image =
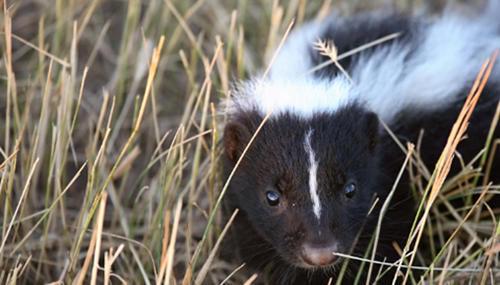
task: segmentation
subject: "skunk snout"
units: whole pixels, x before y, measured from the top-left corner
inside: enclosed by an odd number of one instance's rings
[[[318,266],[326,266],[335,263],[340,258],[332,253],[334,252],[338,252],[338,244],[335,240],[334,242],[327,244],[313,244],[305,243],[302,248],[301,257],[304,262],[308,265],[317,267]]]

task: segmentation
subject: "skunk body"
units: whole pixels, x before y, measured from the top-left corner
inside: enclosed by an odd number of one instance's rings
[[[229,119],[224,132],[224,170],[227,178],[241,156],[244,149],[269,111],[275,108],[244,156],[229,185],[227,199],[231,209],[240,208],[235,225],[237,247],[244,260],[254,267],[270,272],[270,284],[327,284],[331,277],[335,281],[341,269],[343,259],[332,254],[336,252],[363,257],[375,230],[381,206],[392,188],[406,156],[380,124],[379,119],[386,123],[400,141],[416,143],[421,130],[424,130],[419,154],[428,167],[434,166],[446,142],[449,133],[484,61],[500,48],[500,25],[493,15],[500,15],[499,5],[492,1],[487,12],[473,19],[447,12],[441,19],[433,21],[411,16],[365,14],[346,19],[329,18],[321,23],[310,23],[290,35],[265,79],[255,78],[241,84],[234,92],[229,107]],[[410,192],[408,175],[404,173],[382,223],[376,257],[378,261],[395,261],[398,257],[392,242],[403,248],[414,216],[414,202]],[[467,163],[483,148],[500,94],[500,65],[496,64],[472,117],[467,133],[469,138],[460,144],[458,150]],[[352,82],[333,64],[313,72],[308,71],[330,59],[313,48],[313,41],[332,39],[340,54],[394,33],[402,33],[397,37],[338,61],[353,81]],[[342,280],[344,284],[352,284],[359,270],[360,262],[350,261]],[[379,284],[392,283],[393,276],[387,273]],[[380,200],[369,215],[370,210],[376,197]],[[366,278],[367,265],[362,270],[361,279]],[[458,163],[451,171],[460,170]],[[498,163],[492,167],[500,170]]]

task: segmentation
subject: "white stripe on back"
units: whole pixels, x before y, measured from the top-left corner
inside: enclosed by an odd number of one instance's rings
[[[229,114],[237,114],[243,111],[258,111],[263,117],[274,107],[271,117],[276,118],[287,112],[309,120],[314,114],[323,113],[332,114],[354,101],[365,102],[386,124],[392,124],[398,113],[409,108],[416,110],[436,111],[457,100],[462,91],[470,89],[484,61],[500,48],[500,25],[498,19],[500,12],[500,0],[491,0],[490,7],[479,17],[468,17],[451,11],[445,12],[441,19],[427,19],[416,16],[411,17],[413,34],[408,40],[396,39],[375,48],[370,52],[362,52],[352,59],[349,74],[356,86],[350,83],[344,74],[339,74],[331,78],[314,74],[303,75],[314,66],[309,54],[318,36],[329,36],[335,41],[335,34],[323,35],[329,26],[349,29],[349,26],[344,27],[342,18],[331,17],[321,23],[312,22],[292,33],[283,46],[274,63],[267,78],[263,80],[256,77],[236,85],[232,93]],[[493,69],[490,81],[500,77],[500,65],[496,64]],[[366,16],[376,22],[385,16],[374,13]]]

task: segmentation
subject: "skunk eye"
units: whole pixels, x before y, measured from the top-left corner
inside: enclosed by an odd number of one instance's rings
[[[278,205],[280,201],[279,200],[279,195],[277,193],[270,191],[269,190],[266,194],[267,201],[270,206],[274,206],[273,207]]]
[[[356,191],[356,187],[355,187],[354,183],[350,183],[345,187],[344,192],[345,190],[345,194],[347,198],[351,198],[355,195]]]

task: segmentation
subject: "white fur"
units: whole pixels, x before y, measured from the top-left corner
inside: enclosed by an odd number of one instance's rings
[[[456,100],[455,95],[465,88],[470,88],[480,69],[487,57],[491,57],[496,49],[500,49],[500,36],[491,23],[470,21],[454,15],[446,15],[443,19],[430,26],[422,35],[422,42],[409,62],[405,63],[404,59],[411,51],[411,46],[392,45],[379,51],[369,58],[364,59],[354,68],[352,76],[368,103],[383,120],[389,123],[400,110],[410,107],[417,109],[435,110],[452,101]],[[500,74],[497,67],[491,80],[495,80],[494,76]]]
[[[307,49],[326,26],[337,23],[326,21],[322,24],[311,23],[290,36],[277,58],[267,79],[255,79],[243,84],[234,92],[230,112],[255,109],[265,116],[274,105],[273,117],[288,111],[308,119],[317,112],[334,112],[351,100],[365,101],[386,123],[390,123],[398,112],[406,108],[434,110],[454,100],[459,91],[470,88],[486,58],[491,56],[496,49],[500,49],[499,20],[495,15],[500,15],[500,5],[491,5],[497,12],[488,11],[479,19],[470,19],[448,12],[439,20],[426,27],[420,27],[420,39],[408,45],[395,42],[380,49],[368,57],[362,58],[355,63],[351,76],[356,86],[347,81],[343,74],[331,79],[318,79],[311,74],[302,75],[313,67],[308,60]],[[499,62],[489,80],[497,80],[500,75]],[[410,55],[410,60],[404,61]]]
[[[309,188],[311,199],[313,203],[313,212],[319,221],[321,214],[321,204],[319,198],[317,187],[317,176],[318,162],[315,158],[315,154],[312,148],[311,143],[311,137],[313,133],[313,129],[309,129],[305,136],[305,141],[304,146],[307,153],[309,157]]]
[[[332,82],[327,82],[311,77],[294,80],[284,78],[279,80],[254,80],[247,82],[237,90],[233,96],[232,102],[237,109],[250,110],[255,109],[265,116],[274,107],[272,116],[277,116],[287,111],[305,118],[309,118],[319,112],[332,112],[345,105],[350,98],[349,95],[356,91],[352,87],[348,81],[343,78],[339,78]],[[251,96],[242,96],[242,94],[248,94]]]
[[[271,78],[297,78],[309,70],[314,67],[308,56],[304,56],[309,53],[309,49],[313,42],[318,42],[318,35],[322,34],[327,27],[327,25],[314,21],[306,24],[298,29],[293,31],[285,41],[285,43],[279,51],[278,55],[275,60],[270,71],[269,76]]]

